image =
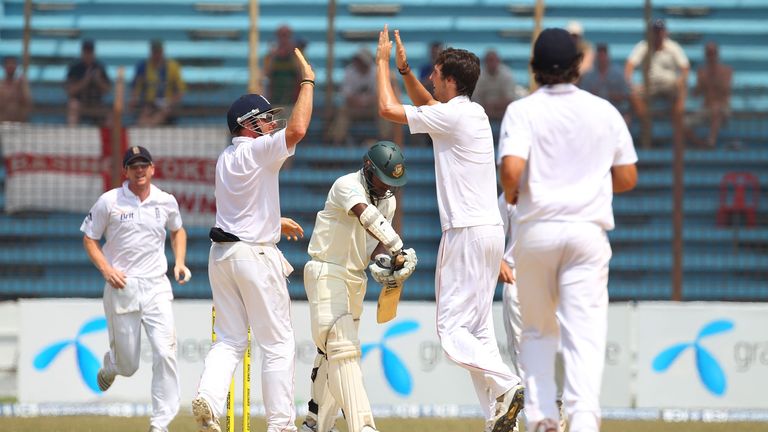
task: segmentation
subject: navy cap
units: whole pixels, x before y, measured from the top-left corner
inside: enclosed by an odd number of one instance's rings
[[[146,148],[139,146],[131,146],[126,152],[123,159],[123,166],[126,167],[139,160],[143,160],[149,163],[152,163],[152,157],[150,153]]]
[[[242,126],[238,123],[237,119],[252,111],[256,110],[255,114],[260,114],[272,110],[272,106],[266,98],[258,94],[246,94],[241,96],[233,102],[228,111],[227,116],[227,121],[230,132],[233,134]]]
[[[651,21],[651,27],[656,30],[662,30],[666,29],[666,24],[664,20],[665,19],[658,18]]]
[[[551,71],[563,70],[571,66],[578,54],[578,50],[569,32],[560,28],[549,28],[542,31],[536,40],[533,51],[533,57],[532,64],[536,70]]]

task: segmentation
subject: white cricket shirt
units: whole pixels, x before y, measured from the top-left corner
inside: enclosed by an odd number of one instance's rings
[[[361,203],[372,205],[365,187],[365,181],[361,171],[342,176],[335,181],[329,192],[323,209],[317,213],[316,221],[308,247],[308,253],[315,260],[332,263],[343,267],[352,272],[363,272],[370,261],[370,256],[380,241],[368,233],[351,210],[356,205]],[[386,219],[391,223],[395,212],[396,202],[394,196],[386,199],[379,200],[376,206]]]
[[[120,188],[113,189],[101,195],[84,220],[80,228],[85,235],[94,240],[100,240],[103,235],[107,239],[101,250],[112,267],[123,272],[128,277],[140,277],[147,278],[165,275],[167,271],[167,260],[165,254],[166,230],[177,231],[183,226],[177,202],[173,196],[151,184],[149,196],[143,202],[129,189],[127,180]]]
[[[264,135],[257,138],[233,137],[231,146],[226,148],[219,157],[216,165],[215,194],[217,211],[216,216],[216,226],[239,237],[243,242],[276,244],[280,239],[280,205],[278,175],[284,161],[295,153],[295,147],[288,149],[285,139],[285,128],[271,135]]]
[[[535,93],[509,105],[502,120],[499,143],[499,160],[508,155],[520,157],[528,162],[521,178],[517,208],[519,222],[540,221],[593,222],[610,231],[614,226],[612,203],[613,194],[611,167],[637,163],[637,156],[629,131],[620,113],[607,101],[569,84],[540,87]]]
[[[502,225],[497,203],[497,197],[493,135],[487,115],[482,107],[465,96],[458,96],[445,103],[417,107],[409,105],[404,106],[409,128],[411,133],[428,133],[432,139],[435,162],[437,197],[442,230],[483,225]]]

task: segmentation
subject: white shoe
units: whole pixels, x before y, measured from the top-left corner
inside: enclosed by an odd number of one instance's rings
[[[361,432],[378,432],[377,430],[370,426],[367,425],[362,428]]]
[[[522,411],[524,404],[524,388],[520,383],[510,389],[501,396],[497,398],[492,419],[493,423],[492,432],[513,432],[517,425],[517,416]]]
[[[166,432],[168,431],[159,428],[155,426],[150,426],[149,431],[147,432]]]
[[[221,430],[218,419],[214,415],[209,403],[202,397],[198,396],[192,402],[192,412],[198,425],[199,432],[221,432]]]
[[[544,419],[537,423],[532,432],[558,432],[558,427],[559,427],[557,422],[551,419]]]
[[[113,383],[115,379],[115,375],[109,376],[103,368],[100,368],[97,374],[97,384],[99,388],[102,392],[106,392],[110,388]]]

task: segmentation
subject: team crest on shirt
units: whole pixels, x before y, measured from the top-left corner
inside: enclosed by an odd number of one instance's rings
[[[404,171],[403,165],[401,164],[396,164],[392,172],[392,176],[395,178],[399,178],[403,175]]]

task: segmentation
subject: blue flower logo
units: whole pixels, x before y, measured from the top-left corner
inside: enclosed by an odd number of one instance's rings
[[[97,374],[100,367],[100,362],[94,354],[84,345],[80,342],[80,338],[85,335],[96,332],[106,330],[107,326],[107,320],[103,317],[99,317],[86,322],[79,330],[74,339],[67,339],[56,342],[46,347],[35,356],[33,363],[35,369],[41,371],[46,369],[59,355],[65,348],[74,345],[79,369],[81,377],[87,386],[95,393],[101,393],[97,383]]]
[[[667,370],[685,350],[692,347],[695,352],[696,362],[699,378],[708,391],[717,396],[721,396],[725,393],[727,386],[725,373],[716,358],[705,348],[701,345],[700,341],[704,338],[732,330],[734,326],[732,321],[728,320],[716,320],[705,325],[699,332],[695,340],[691,342],[679,343],[671,346],[660,353],[654,359],[652,364],[653,370],[660,373]]]
[[[387,329],[381,339],[378,343],[368,343],[361,346],[363,360],[366,355],[376,348],[379,348],[381,352],[381,364],[383,368],[386,379],[392,389],[401,396],[407,396],[411,394],[413,387],[413,383],[411,375],[404,363],[396,353],[386,346],[387,339],[416,331],[419,327],[419,323],[413,320],[408,320],[394,324]]]

